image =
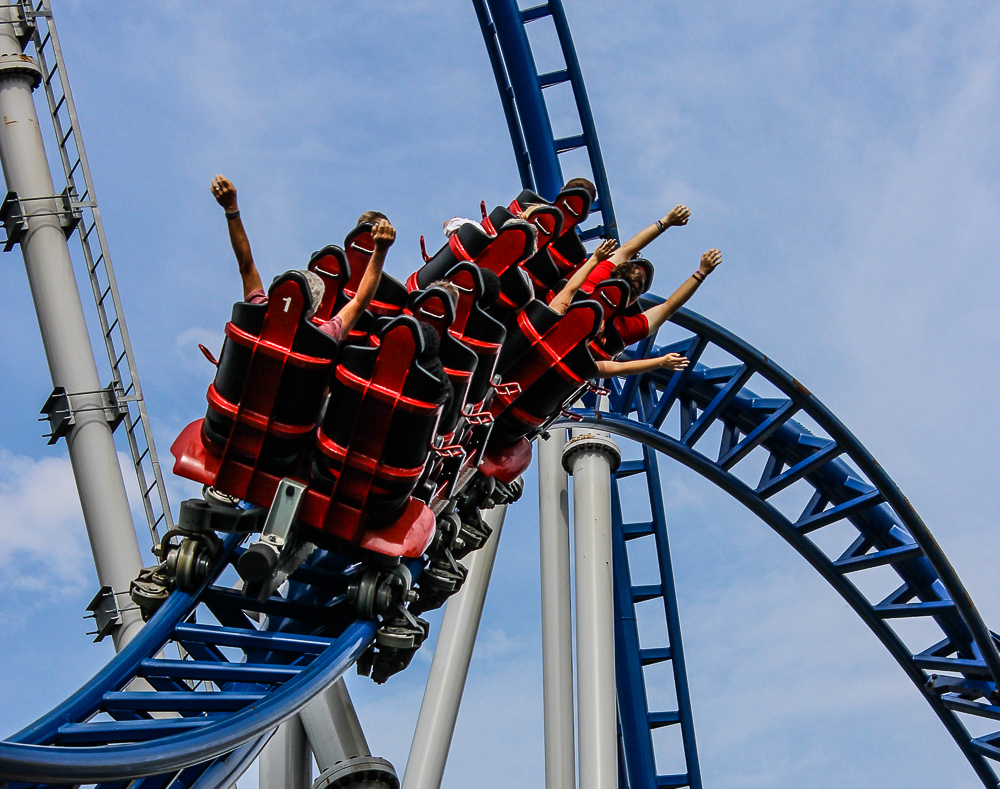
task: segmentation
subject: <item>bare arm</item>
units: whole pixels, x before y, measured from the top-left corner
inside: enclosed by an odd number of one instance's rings
[[[669,353],[663,356],[623,362],[613,361],[597,361],[596,365],[601,378],[617,377],[648,372],[656,369],[665,368],[676,370],[686,368],[689,362],[687,358],[677,353]]]
[[[343,331],[345,335],[352,329],[361,315],[369,306],[377,290],[381,277],[385,259],[388,250],[395,240],[396,231],[387,220],[380,220],[376,225],[372,233],[374,248],[364,275],[360,283],[356,295],[337,313],[343,323]]]
[[[665,322],[677,312],[689,299],[708,275],[722,262],[722,256],[720,250],[712,249],[702,255],[698,271],[692,275],[667,299],[663,303],[643,312],[649,324],[649,334],[653,334]]]
[[[650,243],[670,227],[687,225],[690,215],[690,211],[686,206],[678,205],[660,220],[646,227],[622,245],[612,258],[616,266],[633,258]]]
[[[226,210],[228,227],[231,243],[238,265],[243,284],[244,299],[257,290],[263,290],[263,285],[258,271],[253,260],[250,244],[239,214],[236,188],[228,179],[221,175],[216,175],[212,181],[211,190],[216,200]]]
[[[579,289],[596,266],[601,262],[608,259],[617,247],[617,242],[613,239],[605,239],[596,249],[592,256],[575,272],[568,282],[550,303],[549,307],[559,314],[564,314]]]

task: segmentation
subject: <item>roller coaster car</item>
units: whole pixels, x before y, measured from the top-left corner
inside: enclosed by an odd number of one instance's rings
[[[435,526],[434,516],[425,504],[411,497],[427,462],[441,411],[450,389],[447,381],[427,368],[436,358],[436,337],[432,329],[410,316],[402,315],[378,324],[375,335],[376,347],[344,346],[330,384],[330,398],[317,437],[314,488],[329,495],[329,507],[322,513],[318,505],[313,516],[308,495],[300,519],[318,530],[310,538],[319,545],[328,534],[380,553],[408,557],[419,556],[431,541]]]
[[[475,407],[474,412],[481,411],[492,391],[492,381],[498,357],[506,335],[505,327],[486,312],[498,296],[499,284],[493,272],[484,272],[472,263],[462,262],[453,267],[444,278],[454,284],[460,292],[454,320],[449,328],[450,333],[476,353],[478,360],[470,382],[466,401]],[[497,292],[489,292],[488,284],[489,278],[493,278],[493,287]]]
[[[374,242],[371,235],[375,225],[369,223],[361,223],[345,237],[344,247],[349,265],[349,278],[343,288],[345,302],[355,296],[368,266],[371,254],[374,250]],[[406,303],[408,294],[405,286],[393,277],[383,271],[377,289],[368,309],[369,313],[376,317],[393,317],[401,313]],[[370,332],[372,320],[359,321],[355,331],[351,332],[350,342],[359,342],[359,334],[363,336]]]
[[[587,254],[583,243],[575,232],[567,232],[557,238],[522,264],[522,268],[529,274],[537,296],[541,296],[554,288],[559,280],[569,276],[587,260]]]
[[[348,299],[344,292],[345,287],[351,277],[351,270],[345,250],[335,245],[329,245],[311,255],[308,268],[321,277],[325,287],[323,299],[313,318],[313,323],[322,323],[327,321],[347,303]]]
[[[595,354],[595,359],[612,359],[621,354],[626,347],[623,339],[615,326],[614,319],[626,313],[629,308],[628,301],[630,294],[630,287],[626,281],[617,278],[602,281],[589,296],[578,291],[574,301],[592,300],[599,303],[604,313],[604,321],[603,336],[591,343],[591,349]]]
[[[525,189],[510,204],[510,211],[521,214],[529,205],[551,205],[559,209],[563,216],[563,220],[560,235],[565,235],[579,224],[586,220],[591,209],[591,201],[590,194],[586,189],[579,187],[569,187],[560,191],[551,203],[530,190]]]
[[[604,319],[604,311],[598,302],[588,299],[573,303],[564,314],[560,315],[538,300],[532,301],[517,317],[516,323],[508,328],[508,335],[501,351],[497,367],[501,382],[490,408],[495,420],[493,432],[479,468],[485,475],[506,483],[514,480],[530,464],[531,452],[527,437],[539,431],[573,394],[597,377],[597,369],[587,345],[597,336]]]
[[[235,304],[214,383],[209,387],[207,416],[187,426],[170,448],[175,457],[174,472],[261,507],[269,507],[284,477],[306,488],[298,518],[313,543],[343,547],[343,540],[365,550],[392,556],[420,556],[435,532],[434,516],[423,503],[407,498],[422,470],[441,406],[433,400],[440,396],[441,382],[412,362],[425,348],[419,324],[410,316],[388,320],[380,335],[384,348],[342,347],[324,423],[317,436],[316,423],[339,344],[304,317],[311,299],[303,274],[290,271],[272,283],[268,305]],[[329,437],[339,417],[348,434],[342,445]],[[420,413],[408,421],[398,413],[408,408]],[[398,455],[406,472],[396,475]],[[355,437],[353,428],[364,425]]]
[[[430,258],[425,257],[425,265],[407,279],[406,287],[410,292],[427,288],[434,282],[444,278],[449,271],[459,263],[474,260],[484,253],[495,237],[473,223],[464,223],[449,237],[447,242]]]
[[[261,475],[278,478],[296,472],[298,458],[311,448],[318,412],[339,344],[304,317],[311,298],[304,275],[290,271],[274,281],[269,290],[269,304],[235,304],[213,384],[209,388],[207,417],[188,426],[172,447],[176,460],[175,473],[213,486],[239,498],[266,506],[274,492],[259,484]]]
[[[465,463],[467,453],[463,443],[469,436],[469,420],[464,418],[467,397],[478,360],[477,354],[449,331],[455,320],[455,309],[447,292],[441,288],[434,287],[411,294],[407,310],[422,323],[434,330],[439,342],[439,357],[444,373],[451,383],[453,392],[448,405],[444,408],[438,426],[431,459],[418,488],[418,496],[430,503],[436,494],[450,496],[458,479],[458,474]]]
[[[534,295],[529,280],[517,266],[533,252],[535,232],[533,226],[524,220],[513,218],[498,228],[494,234],[473,223],[462,224],[456,232],[450,236],[447,244],[426,261],[424,266],[407,279],[407,288],[411,291],[423,289],[442,278],[460,262],[471,261],[482,269],[491,271],[501,279],[501,293],[488,312],[503,323],[526,305]]]

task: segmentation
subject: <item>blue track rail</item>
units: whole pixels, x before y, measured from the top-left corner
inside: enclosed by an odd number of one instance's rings
[[[861,443],[811,392],[762,353],[724,329],[685,309],[672,320],[691,335],[664,348],[654,348],[652,340],[640,345],[636,356],[680,352],[691,358],[691,368],[678,372],[661,371],[609,382],[613,391],[606,411],[581,410],[582,422],[639,442],[647,449],[643,461],[633,468],[623,464],[618,476],[637,470],[655,476],[649,450],[656,450],[700,473],[760,517],[800,553],[855,610],[902,667],[946,727],[985,786],[995,789],[999,780],[990,761],[1000,761],[1000,729],[974,738],[966,725],[970,716],[994,730],[1000,717],[1000,638],[986,627],[970,597],[936,540],[891,478]],[[912,617],[933,624],[938,634],[932,643],[909,644],[892,624]],[[888,568],[898,576],[898,586],[885,597],[870,600],[857,580]],[[841,535],[849,525],[853,536],[836,551],[823,550],[814,538],[824,528]],[[795,488],[807,505],[793,514],[773,497]],[[779,397],[760,397],[746,386],[756,374],[780,391]],[[629,786],[686,786],[669,776],[657,776],[654,783],[634,783],[630,761]],[[623,539],[658,527],[654,524],[620,524]],[[698,359],[715,354],[729,356],[732,363],[706,367]],[[746,482],[746,470],[763,460],[763,469],[757,483]],[[672,583],[665,572],[663,594],[669,606],[673,598]],[[809,418],[821,432],[810,432],[796,417]],[[643,588],[630,587],[631,599],[645,599]],[[661,566],[669,571],[669,558],[661,554]],[[650,726],[661,719],[649,713]],[[636,647],[627,642],[619,653]],[[709,435],[719,442],[707,447]]]
[[[110,789],[138,779],[132,789],[154,789],[167,786],[227,786],[258,754],[274,728],[340,676],[372,642],[378,622],[358,620],[345,592],[358,566],[318,550],[290,582],[287,598],[277,594],[264,601],[248,598],[228,586],[216,585],[220,576],[240,556],[239,537],[229,537],[213,577],[196,595],[175,591],[138,635],[102,671],[63,704],[0,745],[0,780],[10,782],[7,789],[53,784],[93,784]]]
[[[554,198],[564,182],[559,156],[574,150],[586,149],[598,198],[591,210],[591,216],[600,215],[600,224],[581,231],[580,236],[585,240],[603,236],[618,236],[611,195],[593,116],[565,12],[560,0],[551,0],[521,11],[515,0],[473,0],[500,94],[522,184],[548,199]],[[564,83],[570,83],[578,112],[579,130],[561,139],[554,136],[545,96],[547,90]],[[564,66],[550,72],[539,74],[529,43],[527,25],[534,24],[552,24],[557,35]]]

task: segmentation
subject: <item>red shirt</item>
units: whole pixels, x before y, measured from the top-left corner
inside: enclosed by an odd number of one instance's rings
[[[330,336],[337,341],[341,341],[343,334],[343,322],[339,315],[336,315],[328,321],[318,326],[319,329]],[[246,303],[255,304],[268,304],[269,298],[261,288],[249,293],[245,299]]]
[[[630,315],[619,315],[614,320],[615,326],[627,346],[631,345],[646,338],[649,333],[649,326],[647,317],[641,313]],[[597,264],[580,288],[583,293],[591,295],[600,283],[610,278],[615,266],[609,258]]]

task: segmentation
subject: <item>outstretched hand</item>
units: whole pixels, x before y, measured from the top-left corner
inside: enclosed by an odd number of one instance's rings
[[[211,191],[216,200],[227,212],[231,213],[238,210],[237,197],[237,192],[233,183],[223,175],[219,174],[212,179],[211,186]]]
[[[670,211],[666,217],[662,220],[664,225],[668,227],[673,226],[682,226],[686,225],[690,217],[690,211],[685,205],[678,205]]]
[[[386,251],[394,243],[396,236],[396,231],[387,219],[381,219],[375,225],[372,231],[372,237],[376,248]]]
[[[699,271],[706,276],[712,272],[716,267],[722,263],[722,254],[720,250],[716,249],[712,249],[702,254],[700,262]]]
[[[618,242],[614,239],[605,239],[598,245],[593,254],[594,258],[600,262],[609,259],[618,248]]]
[[[675,353],[669,353],[659,358],[660,360],[660,367],[664,367],[673,370],[680,370],[685,368],[689,365],[689,360],[681,354]]]

